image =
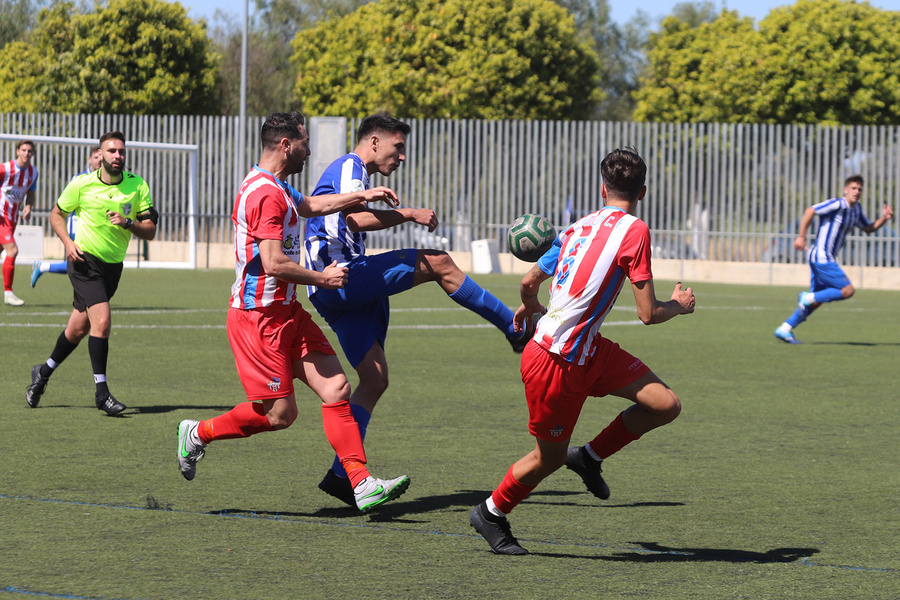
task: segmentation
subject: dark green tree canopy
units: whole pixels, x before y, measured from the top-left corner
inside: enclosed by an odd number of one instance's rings
[[[295,94],[309,114],[359,116],[385,110],[406,118],[465,118],[572,119],[589,117],[603,95],[598,88],[599,60],[587,42],[578,39],[571,15],[550,0],[399,0],[366,4],[348,16],[326,22],[310,30],[300,32],[293,42],[294,54],[292,59],[300,71]]]
[[[896,68],[900,49],[900,12],[885,11],[849,0],[799,0],[793,5],[775,9],[754,28],[752,19],[739,17],[736,12],[723,11],[716,20],[695,26],[673,16],[664,21],[660,32],[651,37],[648,53],[649,66],[636,97],[638,104],[633,118],[640,121],[860,124],[900,124],[900,69]]]
[[[92,13],[78,13],[70,2],[59,3],[40,12],[37,25],[28,43],[14,42],[0,50],[0,98],[6,110],[26,112],[68,112],[146,114],[207,114],[215,112],[217,101],[213,92],[217,57],[206,34],[205,24],[191,21],[182,4],[153,0],[112,0]]]

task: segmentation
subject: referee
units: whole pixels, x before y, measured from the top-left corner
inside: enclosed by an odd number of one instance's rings
[[[66,328],[60,335],[47,362],[32,367],[32,380],[26,391],[26,403],[33,408],[37,406],[55,369],[72,353],[83,338],[88,335],[88,348],[96,388],[95,401],[97,408],[112,417],[127,408],[109,392],[106,373],[111,325],[110,301],[117,289],[123,268],[123,262],[132,234],[141,239],[152,240],[156,234],[158,219],[146,182],[140,177],[124,170],[126,157],[125,138],[121,132],[115,131],[100,136],[101,158],[100,169],[74,178],[63,191],[51,213],[50,224],[66,248],[67,270],[74,292],[73,309]],[[77,209],[79,217],[77,232],[74,241],[67,235],[66,216]]]

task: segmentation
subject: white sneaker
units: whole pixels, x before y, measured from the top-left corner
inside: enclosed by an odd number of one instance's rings
[[[408,489],[410,482],[409,477],[403,476],[390,480],[384,480],[375,478],[370,476],[365,479],[354,488],[354,493],[357,507],[362,511],[365,512],[388,501],[395,499],[402,495]]]
[[[190,481],[195,477],[196,469],[196,463],[205,456],[205,450],[206,445],[194,440],[199,440],[196,431],[199,422],[195,420],[182,420],[178,427],[178,462],[180,470],[185,479]]]
[[[20,306],[24,305],[24,301],[19,298],[11,291],[6,291],[4,294],[4,300],[5,304],[12,306]]]

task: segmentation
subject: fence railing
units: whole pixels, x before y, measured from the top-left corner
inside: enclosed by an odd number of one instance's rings
[[[798,263],[804,257],[791,246],[802,211],[811,204],[840,195],[844,178],[859,173],[866,179],[861,204],[872,221],[880,215],[882,203],[900,206],[900,127],[846,126],[636,123],[584,121],[497,121],[413,119],[406,163],[387,180],[375,175],[375,182],[396,189],[404,205],[432,207],[442,222],[433,235],[414,225],[369,234],[369,246],[385,248],[416,246],[468,251],[473,239],[496,239],[505,253],[505,230],[517,215],[530,211],[545,215],[559,228],[601,206],[599,164],[604,154],[617,147],[634,146],[648,162],[648,193],[638,211],[653,231],[655,257],[749,262]],[[129,151],[128,169],[145,177],[165,218],[160,227],[161,240],[186,242],[188,217],[197,217],[198,243],[229,243],[231,236],[230,217],[235,191],[251,165],[241,164],[238,143],[240,123],[238,117],[27,114],[0,113],[0,132],[26,137],[39,135],[97,139],[102,132],[119,129],[132,141],[199,145],[196,215],[190,213],[186,158],[138,148]],[[67,145],[40,144],[34,160],[40,171],[35,224],[44,225],[51,206],[71,176],[84,168],[88,149]],[[873,236],[851,235],[840,259],[847,265],[900,266],[900,238],[893,222]],[[258,132],[264,118],[254,116],[246,121],[247,156],[253,161],[260,155]],[[290,182],[301,191],[310,193],[315,185],[307,171]],[[13,141],[0,141],[0,161],[14,158]],[[347,148],[351,148],[356,119],[347,119]],[[311,157],[320,161],[338,157]]]

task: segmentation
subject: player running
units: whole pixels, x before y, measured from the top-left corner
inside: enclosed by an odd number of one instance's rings
[[[610,492],[601,475],[601,462],[649,431],[673,421],[681,411],[680,399],[641,361],[600,335],[599,329],[616,300],[626,278],[630,279],[639,318],[646,324],[656,324],[694,311],[695,299],[691,289],[676,285],[670,301],[660,302],[655,295],[650,263],[650,240],[648,226],[634,215],[639,201],[645,197],[646,164],[633,149],[616,149],[601,161],[601,193],[606,207],[577,221],[560,234],[552,247],[524,277],[519,288],[522,304],[515,313],[516,326],[521,329],[527,316],[544,313],[522,355],[521,370],[529,412],[529,431],[536,439],[536,448],[513,465],[491,496],[471,510],[470,523],[488,542],[494,554],[528,554],[512,534],[506,516],[545,478],[564,465],[578,474],[595,497],[606,498]],[[586,397],[612,394],[634,402],[586,446],[569,448],[569,442]],[[541,284],[552,277],[549,304],[545,307],[537,300]]]

